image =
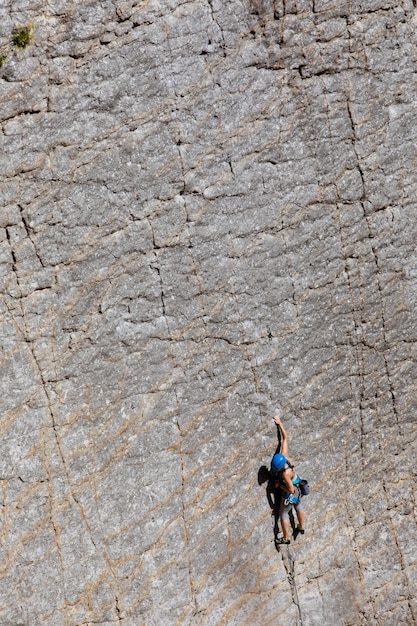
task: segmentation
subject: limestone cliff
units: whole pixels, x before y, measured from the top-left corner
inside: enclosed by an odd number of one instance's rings
[[[279,625],[394,625],[417,623],[416,433],[417,253],[417,103],[417,11],[412,0],[3,0],[0,6],[1,102],[0,162],[1,398],[0,482],[2,490],[0,594],[0,626]],[[286,548],[275,550],[270,509],[257,473],[276,449],[273,414],[281,406],[298,469],[313,487],[306,503],[308,532]],[[16,28],[31,24],[32,42],[19,48],[12,40]]]

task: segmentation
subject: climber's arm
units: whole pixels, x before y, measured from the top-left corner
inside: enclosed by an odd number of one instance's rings
[[[285,429],[282,424],[281,420],[279,416],[275,416],[274,419],[275,423],[280,430],[282,438],[281,441],[281,448],[280,452],[288,459],[288,436]]]
[[[291,479],[292,469],[290,467],[286,469],[288,470],[283,470],[282,475],[283,480],[287,489],[287,493],[293,494],[295,493],[295,489]]]

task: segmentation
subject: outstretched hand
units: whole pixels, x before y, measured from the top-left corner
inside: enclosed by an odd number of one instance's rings
[[[277,426],[281,426],[281,421],[279,416],[274,416],[274,421]]]

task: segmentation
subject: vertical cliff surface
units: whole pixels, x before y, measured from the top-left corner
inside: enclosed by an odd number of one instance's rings
[[[1,496],[0,625],[5,626],[111,626],[396,625],[417,623],[416,425],[417,291],[417,74],[417,10],[411,0],[3,0],[0,7],[0,145],[0,389],[0,474]],[[271,514],[257,471],[275,451],[276,435],[272,415],[281,406],[299,472],[310,480],[306,534],[278,552],[274,547]],[[34,39],[18,47],[14,35],[24,26]]]

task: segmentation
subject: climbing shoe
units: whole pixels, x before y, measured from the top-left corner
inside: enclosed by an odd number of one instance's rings
[[[276,538],[276,543],[279,544],[283,544],[287,545],[291,543],[290,539],[286,539],[283,537],[279,537],[281,538]]]
[[[305,533],[305,529],[300,527],[298,527],[298,531],[300,534],[304,534]]]

